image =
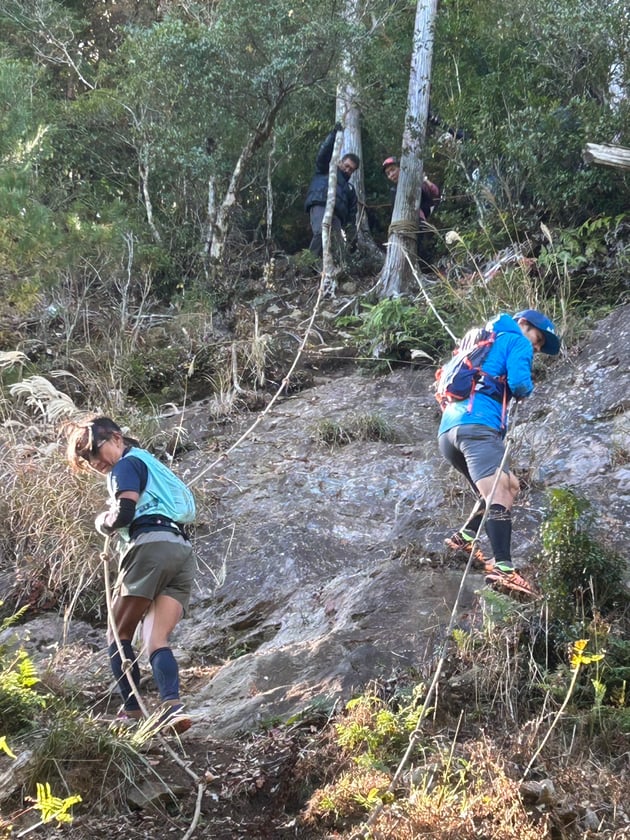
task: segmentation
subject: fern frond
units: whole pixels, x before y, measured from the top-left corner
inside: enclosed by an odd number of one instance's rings
[[[17,623],[29,608],[29,604],[26,604],[10,616],[4,618],[0,624],[0,631],[3,631],[10,627],[14,624]],[[4,602],[0,601],[0,608]]]
[[[16,759],[16,756],[11,749],[8,744],[6,736],[0,736],[0,750],[12,759]]]
[[[20,660],[17,666],[17,668],[21,684],[25,687],[30,687],[39,682],[39,677],[38,677],[35,665],[26,652],[22,651]]]
[[[82,801],[81,795],[74,795],[64,799],[59,798],[52,795],[50,784],[48,783],[42,784],[37,782],[37,798],[33,806],[41,812],[41,819],[44,824],[54,819],[60,822],[72,822],[72,816],[66,812],[73,805]]]

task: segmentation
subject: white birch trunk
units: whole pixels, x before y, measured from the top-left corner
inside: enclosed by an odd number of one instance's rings
[[[331,225],[335,206],[339,159],[344,135],[342,131],[338,131],[336,135],[332,155],[329,166],[329,175],[326,205],[322,225],[322,281],[324,293],[334,298],[336,284],[334,276],[334,264],[331,245]]]
[[[337,87],[336,108],[336,120],[344,125],[344,153],[352,153],[357,155],[361,161],[359,169],[352,175],[351,182],[355,189],[357,197],[357,232],[359,248],[364,251],[380,255],[380,252],[370,232],[366,212],[363,158],[358,88],[356,84],[357,73],[355,60],[352,52],[346,51],[342,56],[341,69],[341,81]],[[361,19],[364,9],[363,0],[345,0],[344,18],[355,28],[361,27]]]
[[[149,188],[149,171],[150,173],[148,147],[144,143],[140,150],[138,167],[140,182],[147,219],[148,224],[154,239],[157,244],[161,244],[161,237],[154,221],[152,205]]]
[[[379,297],[383,298],[399,296],[403,280],[411,273],[405,253],[415,257],[417,251],[416,242],[418,226],[418,212],[423,176],[423,156],[428,114],[434,31],[438,0],[418,0],[417,4],[406,115],[402,146],[401,167],[388,239],[387,257],[378,282]]]

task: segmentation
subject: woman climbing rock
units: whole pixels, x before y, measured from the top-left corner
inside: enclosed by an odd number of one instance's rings
[[[184,712],[180,698],[179,669],[169,644],[170,635],[187,609],[196,568],[192,546],[182,526],[195,518],[195,503],[191,492],[175,474],[131,438],[125,435],[119,425],[107,417],[95,417],[65,426],[68,462],[74,472],[92,470],[106,476],[110,501],[109,509],[96,516],[95,527],[103,536],[118,535],[122,547],[108,630],[109,660],[123,703],[120,718],[142,719],[143,713],[138,697],[140,678],[138,658],[132,644],[137,627],[142,621],[142,639],[163,706],[159,713],[156,728],[182,733],[191,726],[191,719]],[[121,651],[111,625],[117,630]]]

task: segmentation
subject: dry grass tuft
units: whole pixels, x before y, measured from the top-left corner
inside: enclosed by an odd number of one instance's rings
[[[52,447],[52,451],[33,448],[7,446],[0,474],[4,490],[1,509],[4,525],[0,548],[2,570],[12,575],[14,584],[6,605],[13,609],[27,604],[32,611],[63,607],[72,610],[75,606],[80,614],[92,614],[100,599],[101,581],[99,555],[102,545],[94,533],[92,525],[94,515],[102,508],[103,494],[100,480],[90,476],[75,476],[69,473],[58,447]]]
[[[423,837],[435,837],[441,840],[477,840],[482,837],[497,840],[538,840],[546,835],[548,828],[548,817],[543,815],[535,823],[521,801],[518,782],[508,776],[500,752],[492,742],[481,739],[466,745],[457,762],[460,770],[453,775],[450,762],[444,767],[435,784],[427,786],[421,782],[411,789],[408,797],[385,806],[374,824],[374,835],[402,840]]]

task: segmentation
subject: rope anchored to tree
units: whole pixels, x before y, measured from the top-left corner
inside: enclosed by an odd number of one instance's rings
[[[471,546],[471,551],[461,579],[458,591],[445,634],[443,646],[432,681],[422,705],[421,713],[414,729],[410,735],[407,749],[396,770],[385,795],[394,793],[404,770],[411,759],[414,747],[421,734],[421,727],[429,710],[429,705],[433,698],[445,663],[453,630],[457,616],[465,582],[473,563],[481,532],[484,526],[502,473],[505,467],[513,441],[513,436],[508,434],[502,460],[497,470],[491,491],[486,501],[486,507],[478,529]],[[352,840],[367,840],[370,836],[370,829],[383,809],[385,803],[383,797],[379,801],[363,824],[352,837]],[[514,403],[513,420],[516,415],[518,403]]]
[[[408,220],[392,221],[388,229],[388,238],[392,233],[402,237],[415,240],[420,230],[418,223]]]
[[[109,561],[111,539],[108,535],[105,539],[103,549],[99,556],[103,564],[104,578],[108,623],[115,641],[121,661],[122,670],[145,719],[149,719],[149,714],[131,674],[134,662],[126,657],[114,618],[113,611],[113,602],[111,586]],[[197,786],[197,803],[192,822],[182,840],[186,840],[191,837],[197,826],[200,818],[202,799],[206,784],[189,766],[190,762],[183,761],[171,747],[158,729],[153,733],[159,737],[163,748],[174,762],[190,777]]]

